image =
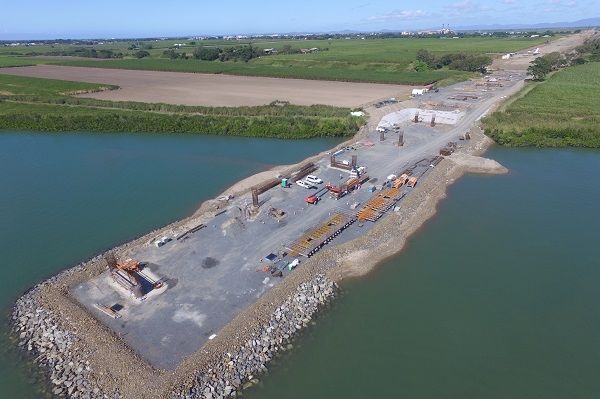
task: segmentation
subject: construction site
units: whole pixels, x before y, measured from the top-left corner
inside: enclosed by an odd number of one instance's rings
[[[437,90],[426,90],[405,102],[393,101],[367,110],[375,119],[374,110],[384,113],[357,138],[312,161],[303,163],[255,186],[244,195],[219,197],[222,206],[219,211],[173,230],[161,231],[154,239],[129,249],[127,253],[107,256],[107,271],[69,289],[71,295],[100,321],[125,341],[127,345],[157,369],[174,369],[188,356],[196,352],[239,313],[297,269],[324,247],[348,242],[367,233],[387,213],[400,211],[398,205],[437,165],[469,139],[469,129],[499,101],[517,90],[524,77],[523,73],[498,72],[476,81],[463,82]]]

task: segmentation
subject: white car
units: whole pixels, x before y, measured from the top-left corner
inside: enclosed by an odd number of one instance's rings
[[[299,259],[295,258],[291,263],[289,263],[288,267],[290,271],[294,269],[300,263]]]
[[[313,184],[322,184],[323,182],[323,180],[313,175],[309,175],[305,177],[305,179],[306,181]]]
[[[297,182],[296,180],[296,184],[304,188],[309,189],[313,187],[313,185],[308,182],[302,180],[298,180]]]

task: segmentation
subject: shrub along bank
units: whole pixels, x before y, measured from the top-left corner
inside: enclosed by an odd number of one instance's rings
[[[140,111],[113,110],[98,108],[71,107],[58,105],[14,103],[4,101],[0,103],[0,129],[59,132],[64,131],[119,132],[193,133],[293,139],[320,137],[352,136],[362,125],[361,119],[352,117],[339,117],[239,116],[172,114]]]

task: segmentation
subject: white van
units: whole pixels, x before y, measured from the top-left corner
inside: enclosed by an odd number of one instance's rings
[[[306,181],[313,184],[322,184],[323,182],[323,180],[313,175],[307,175],[305,178]]]

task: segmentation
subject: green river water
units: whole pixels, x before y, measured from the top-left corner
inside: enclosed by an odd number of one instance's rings
[[[251,399],[310,398],[596,398],[600,392],[600,264],[598,254],[600,188],[596,174],[600,171],[600,152],[573,150],[520,150],[495,148],[488,154],[512,169],[508,176],[466,176],[452,186],[436,217],[414,236],[403,253],[388,261],[366,278],[343,283],[343,296],[319,318],[319,323],[295,342],[296,348],[271,366],[270,375],[246,396]],[[6,315],[14,299],[26,288],[66,266],[99,251],[190,213],[198,204],[243,177],[275,164],[295,162],[335,144],[327,139],[295,142],[218,137],[67,134],[54,135],[0,133],[0,238],[3,258],[0,303]],[[0,345],[0,397],[33,399],[41,396],[27,364],[8,341],[4,325]]]
[[[268,139],[183,135],[99,134],[33,134],[0,132],[0,246],[2,278],[0,282],[0,306],[5,317],[0,329],[0,398],[38,398],[41,394],[37,385],[33,381],[28,362],[24,362],[6,337],[8,316],[14,300],[25,290],[46,277],[99,252],[177,219],[187,216],[205,200],[214,197],[231,185],[243,178],[276,165],[296,163],[309,156],[332,147],[339,141],[330,139],[287,141]]]
[[[344,295],[297,344],[296,349],[273,366],[262,387],[248,395],[248,399],[322,399],[405,398],[416,399],[467,398],[530,399],[599,398],[600,394],[600,266],[599,256],[600,218],[599,152],[571,150],[522,150],[495,148],[487,154],[512,169],[508,176],[466,176],[451,187],[436,216],[410,240],[406,250],[364,279],[343,284]]]

